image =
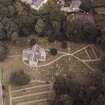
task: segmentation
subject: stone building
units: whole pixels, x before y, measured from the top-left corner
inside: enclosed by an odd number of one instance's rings
[[[30,67],[37,67],[38,62],[42,62],[46,61],[46,53],[44,48],[42,48],[37,44],[35,44],[32,48],[24,49],[23,52],[23,57],[22,55],[23,62],[29,64]]]
[[[48,0],[20,0],[23,2],[30,5],[30,7],[36,10],[39,10],[43,5],[43,4],[47,3]]]

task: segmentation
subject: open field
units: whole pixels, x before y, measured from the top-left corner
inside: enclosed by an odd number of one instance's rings
[[[42,63],[39,63],[37,68],[31,68],[27,65],[25,65],[22,61],[22,49],[30,47],[27,45],[26,47],[25,43],[21,48],[21,46],[9,44],[9,55],[7,59],[2,63],[0,63],[0,67],[4,72],[4,78],[6,82],[8,85],[9,93],[8,98],[10,101],[8,105],[48,105],[48,100],[53,98],[54,94],[53,89],[52,90],[54,80],[57,75],[62,75],[67,76],[69,75],[73,80],[78,82],[82,84],[86,84],[87,85],[92,83],[92,81],[90,78],[90,77],[94,72],[96,70],[95,66],[96,68],[95,62],[99,62],[100,60],[101,54],[98,50],[94,45],[79,44],[73,43],[68,43],[68,48],[66,49],[61,49],[60,46],[60,42],[51,43],[51,44],[46,41],[45,39],[43,40],[40,39],[38,43],[46,49],[51,48],[56,48],[58,49],[58,53],[57,56],[51,56],[50,53],[47,52],[47,61]],[[9,79],[11,72],[16,71],[18,70],[24,70],[31,76],[32,80],[33,81],[29,84],[21,87],[14,87],[9,84]],[[24,46],[25,44],[25,48]]]
[[[25,86],[19,87],[13,87],[9,86],[10,96],[10,104],[13,105],[40,105],[44,104],[42,105],[47,105],[48,102],[47,101],[53,98],[54,94],[52,87],[52,84],[50,83],[36,81],[32,81],[31,83]]]

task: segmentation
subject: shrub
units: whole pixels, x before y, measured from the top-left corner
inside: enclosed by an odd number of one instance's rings
[[[66,49],[67,47],[67,43],[65,41],[61,43],[61,47],[62,49]]]
[[[54,34],[49,34],[48,37],[48,41],[51,43],[55,42],[56,38]]]
[[[83,40],[87,42],[96,42],[96,38],[98,37],[98,31],[97,27],[93,24],[89,23],[86,23],[83,25],[82,32],[83,30],[82,34],[83,32],[83,37],[81,37],[82,39]]]
[[[99,33],[98,30],[98,29],[95,23],[94,24],[94,19],[88,14],[89,15],[83,14],[85,15],[81,14],[75,14],[75,16],[73,20],[73,16],[69,15],[67,22],[67,27],[65,33],[68,39],[76,42],[86,42],[91,43],[89,42],[94,43],[96,42],[96,38],[97,38]]]
[[[33,30],[33,26],[29,24],[22,24],[19,30],[19,31],[20,36],[19,34],[20,37],[29,36],[31,33],[32,35]]]
[[[102,73],[105,73],[105,57],[104,55],[101,59],[101,60],[99,64],[99,69],[100,69]]]
[[[51,48],[50,51],[51,55],[56,56],[58,52],[57,49],[53,48]]]
[[[6,40],[7,38],[6,32],[4,30],[0,30],[0,40]]]
[[[31,47],[37,43],[38,42],[34,39],[31,39],[30,41],[30,45]]]
[[[3,61],[7,56],[7,49],[5,45],[1,42],[0,43],[0,61]]]
[[[91,1],[83,1],[80,6],[80,10],[81,9],[85,11],[88,12],[93,9],[93,5]]]
[[[40,35],[41,35],[45,32],[46,24],[43,20],[44,19],[38,19],[36,24],[35,27],[35,31]]]
[[[21,86],[21,85],[25,85],[29,83],[31,79],[30,80],[30,76],[23,71],[19,71],[17,72],[13,72],[11,75],[10,80],[11,84]]]

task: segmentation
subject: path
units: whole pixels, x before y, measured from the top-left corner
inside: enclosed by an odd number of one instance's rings
[[[13,104],[20,105],[26,105],[35,104],[39,105],[40,102],[40,104],[41,105],[42,105],[41,103],[45,103],[51,98],[49,97],[53,95],[50,95],[53,93],[52,88],[53,85],[50,82],[49,84],[44,81],[36,80],[34,80],[31,82],[32,84],[30,84],[27,86],[19,88],[12,89],[10,86],[9,89],[10,94],[9,92],[10,98],[10,105],[15,105]],[[52,61],[46,64],[42,65],[38,65],[38,69],[39,68],[51,65],[63,58],[63,57],[70,56],[74,57],[74,58],[83,64],[88,68],[90,69],[88,70],[94,71],[94,69],[86,63],[89,62],[95,62],[100,60],[100,58],[97,58],[95,51],[93,51],[95,49],[92,49],[94,56],[96,57],[95,59],[91,59],[91,58],[87,50],[88,47],[93,47],[89,45],[87,46],[86,46],[73,52],[73,53],[64,52],[62,51],[58,51],[59,55],[60,54],[62,55],[58,57]],[[80,59],[80,58],[76,56],[76,54],[82,51],[85,50],[86,54],[87,55],[89,59]],[[12,56],[8,56],[11,57],[17,57],[22,55],[14,55]],[[33,83],[35,83],[38,82],[38,84],[36,85]],[[45,50],[49,51],[48,49]]]
[[[97,56],[93,48],[93,45],[88,45],[84,47],[75,51],[72,53],[64,52],[62,51],[58,51],[59,54],[63,54],[54,60],[49,62],[49,63],[41,65],[38,65],[37,68],[40,68],[48,66],[53,64],[63,58],[63,57],[70,56],[74,57],[75,59],[79,61],[91,70],[94,71],[94,69],[86,63],[89,62],[93,62],[100,61],[100,58],[97,58]],[[83,60],[85,59],[81,59],[74,54],[76,54],[82,51],[85,50],[86,54],[87,55],[89,59],[88,59]],[[91,58],[89,54],[86,49],[88,48],[89,47],[92,49],[93,53],[96,58],[95,59],[91,59]],[[17,57],[22,55],[12,55],[14,56],[8,56],[11,58],[12,57],[16,57],[17,56]],[[30,65],[26,63],[25,63],[24,64],[28,66]],[[46,49],[46,51],[49,51],[49,49]]]
[[[37,105],[41,104],[45,105],[42,103],[47,103],[48,100],[52,98],[51,97],[55,94],[53,94],[53,90],[52,88],[53,84],[52,83],[48,83],[41,81],[43,82],[38,82],[39,80],[38,81],[36,80],[34,81],[33,81],[29,84],[20,88],[21,87],[17,88],[18,87],[14,88],[11,88],[13,87],[9,86],[10,98],[10,105],[25,105],[36,104],[34,105],[38,104]],[[31,84],[34,83],[34,84],[32,87]]]
[[[82,63],[91,70],[94,71],[94,69],[86,63],[89,62],[95,62],[100,60],[100,58],[97,58],[96,54],[94,50],[92,47],[92,49],[93,53],[96,58],[97,59],[91,59],[89,55],[89,54],[86,49],[91,46],[89,45],[87,46],[86,46],[80,49],[75,51],[76,52],[70,53],[66,52],[58,51],[59,54],[64,54],[54,60],[46,64],[42,65],[38,65],[37,68],[39,68],[43,67],[48,66],[56,62],[64,57],[68,56],[72,56],[73,57]],[[83,60],[76,56],[74,55],[77,53],[82,52],[80,51],[85,50],[87,55],[89,58],[90,59]],[[92,46],[93,47],[93,44]]]

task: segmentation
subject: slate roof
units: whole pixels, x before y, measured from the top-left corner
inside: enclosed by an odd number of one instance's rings
[[[81,0],[73,0],[67,1],[63,0],[64,2],[64,3],[59,5],[61,5],[61,11],[68,12],[70,12],[79,11],[79,7],[81,3]],[[60,0],[59,4],[61,2],[62,3]],[[64,4],[64,5],[63,6],[63,4]]]
[[[23,2],[30,5],[31,7],[32,8],[37,10],[41,9],[39,8],[42,7],[44,3],[45,4],[48,0],[20,0]]]
[[[23,52],[23,59],[22,57],[23,61],[24,62],[28,61],[30,65],[30,63],[36,64],[40,61],[46,61],[46,53],[44,48],[42,48],[37,44],[35,44],[32,48],[24,49]]]

